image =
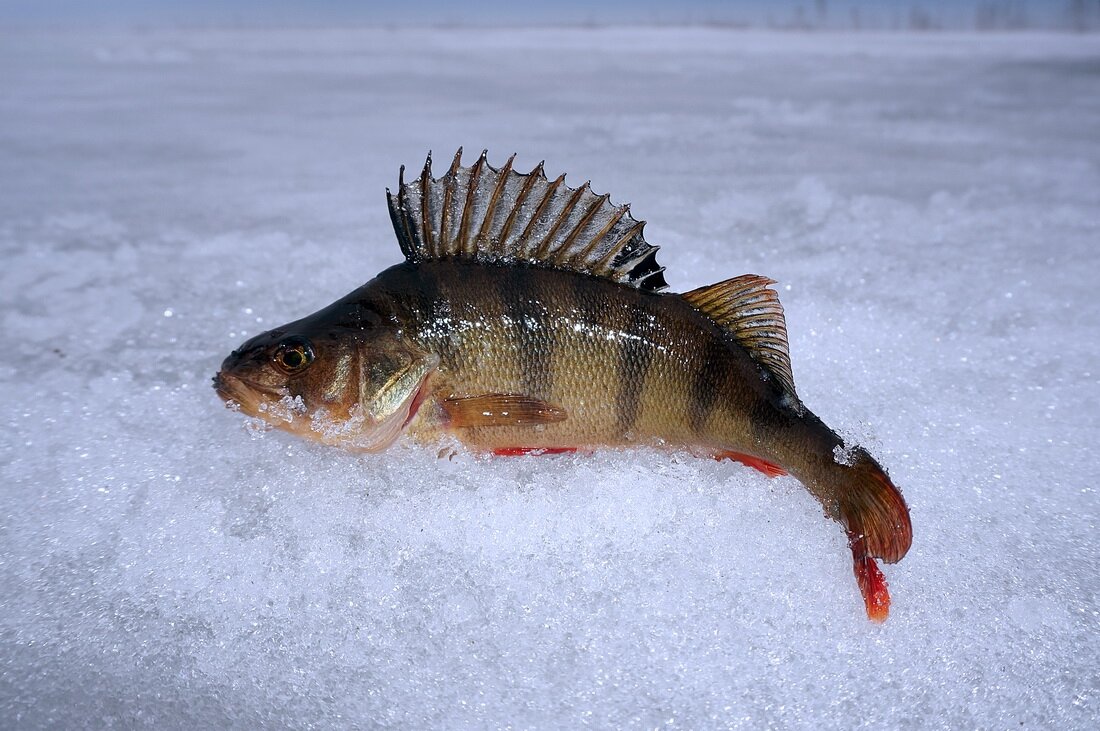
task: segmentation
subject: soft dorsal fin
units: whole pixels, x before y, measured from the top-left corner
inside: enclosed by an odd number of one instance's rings
[[[796,398],[793,376],[791,368],[784,312],[777,293],[767,287],[775,281],[759,275],[744,275],[718,283],[683,293],[682,298],[730,332],[758,363],[777,379],[786,393]]]
[[[644,223],[631,217],[628,205],[612,205],[607,194],[595,195],[587,183],[575,189],[564,184],[564,175],[548,181],[541,163],[525,175],[512,170],[514,155],[499,169],[487,164],[485,151],[471,167],[461,166],[461,147],[448,171],[439,179],[432,177],[430,153],[419,179],[406,184],[403,166],[396,197],[387,190],[389,210],[402,251],[411,263],[453,257],[485,262],[525,262],[529,264],[590,274],[648,291],[660,291],[667,286],[655,256],[658,248],[647,243],[642,234]]]

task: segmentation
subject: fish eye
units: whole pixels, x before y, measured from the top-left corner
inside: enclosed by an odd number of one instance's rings
[[[286,339],[279,344],[274,356],[275,363],[286,372],[291,373],[300,371],[310,365],[314,359],[314,351],[309,341],[299,337],[292,337]]]

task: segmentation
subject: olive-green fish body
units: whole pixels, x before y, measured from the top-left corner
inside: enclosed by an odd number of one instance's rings
[[[517,426],[471,427],[458,435],[464,443],[487,449],[514,447],[586,447],[660,443],[726,449],[758,444],[752,451],[765,458],[767,439],[755,440],[754,404],[768,403],[775,420],[790,410],[774,382],[762,379],[759,366],[724,331],[676,295],[651,293],[570,272],[521,266],[502,266],[453,261],[402,264],[383,273],[360,291],[364,306],[395,316],[404,337],[440,360],[431,393],[439,399],[486,394],[523,394],[559,407],[570,417],[561,421]]]

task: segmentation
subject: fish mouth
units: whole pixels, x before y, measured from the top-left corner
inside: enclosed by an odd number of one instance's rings
[[[219,397],[226,401],[233,400],[233,393],[225,375],[220,371],[213,376],[212,381],[214,388]]]
[[[278,401],[287,395],[285,389],[265,386],[219,370],[212,379],[213,386],[219,397],[228,404],[237,404],[242,411],[254,415],[258,412],[260,403],[269,400]]]

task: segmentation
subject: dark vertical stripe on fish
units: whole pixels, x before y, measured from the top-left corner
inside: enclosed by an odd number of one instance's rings
[[[618,426],[621,434],[625,435],[633,429],[640,412],[641,401],[653,355],[653,347],[648,337],[647,326],[652,316],[646,309],[639,307],[632,311],[630,324],[619,344],[618,373],[618,382],[619,386],[616,403]]]
[[[518,351],[520,376],[525,395],[545,399],[551,398],[553,389],[553,364],[557,346],[553,331],[548,325],[545,308],[541,303],[544,297],[553,297],[553,293],[542,293],[540,285],[543,280],[535,276],[533,270],[520,266],[507,271],[511,276],[511,296],[506,296],[505,313],[512,320],[518,343]]]
[[[421,266],[415,287],[409,288],[416,294],[413,306],[419,310],[424,322],[432,323],[434,332],[432,333],[433,351],[440,359],[441,368],[448,371],[454,371],[458,366],[458,354],[453,332],[453,316],[449,302],[449,294],[442,291],[437,273]]]
[[[572,286],[568,292],[569,296],[567,308],[573,312],[575,317],[575,324],[579,325],[588,333],[593,326],[598,326],[608,328],[613,326],[611,313],[608,307],[604,306],[597,294],[593,292],[593,285],[590,279],[586,277],[576,277],[569,280]]]
[[[691,424],[693,430],[697,435],[704,430],[719,400],[719,392],[720,376],[727,365],[728,347],[720,338],[707,338],[707,345],[701,356],[701,361],[693,383],[692,394],[692,402],[690,406]]]

